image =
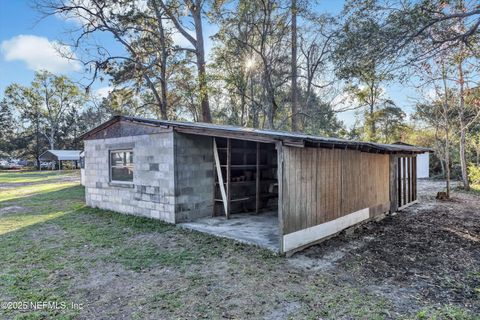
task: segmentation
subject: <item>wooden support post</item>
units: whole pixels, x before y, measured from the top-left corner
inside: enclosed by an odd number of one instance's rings
[[[217,166],[216,161],[214,160],[213,165],[213,200],[212,198],[213,204],[212,217],[215,217],[217,214],[217,209],[216,211],[217,206],[216,199],[216,189],[217,181],[219,181],[217,173]],[[215,160],[215,154],[218,150],[216,150],[216,145],[215,138],[212,138],[213,145],[212,146],[212,150],[214,150],[213,155],[213,156]],[[220,190],[222,189],[220,188],[219,188]]]
[[[281,253],[284,253],[283,244],[284,227],[283,214],[284,207],[283,198],[283,185],[284,181],[283,170],[284,161],[283,163],[284,156],[282,142],[276,142],[277,160],[277,170],[278,192],[278,224],[279,236],[279,249]]]
[[[218,179],[219,186],[221,194],[225,212],[226,213],[228,208],[227,207],[227,198],[225,190],[225,186],[223,181],[223,177],[221,169],[220,161],[219,160],[218,151],[216,141],[214,138],[214,157],[215,163]]]
[[[407,157],[407,183],[408,201],[407,201],[408,203],[412,202],[411,184],[412,166],[412,159],[411,157]]]
[[[226,210],[225,215],[226,213],[226,217],[228,220],[230,215],[231,201],[231,139],[227,137],[227,157],[226,178],[226,198],[227,196],[226,202],[227,200],[226,206]]]
[[[390,213],[396,212],[398,209],[398,189],[397,191],[398,185],[398,167],[397,169],[398,163],[397,159],[394,155],[390,155],[389,164],[390,168],[389,177],[389,181],[390,203]]]
[[[407,202],[406,183],[406,173],[407,175],[406,168],[406,158],[404,157],[402,157],[402,186],[403,195],[402,198],[402,206],[406,204]]]
[[[260,204],[260,144],[258,141],[256,144],[256,195],[255,197],[256,201],[255,212],[257,213],[259,212]]]
[[[397,157],[397,173],[398,171],[397,178],[397,188],[398,194],[397,199],[398,207],[401,207],[402,205],[402,181],[401,183],[402,176],[401,167],[402,169],[401,162],[401,158],[399,157]]]
[[[414,201],[417,200],[417,162],[417,156],[414,156],[413,161],[413,199]]]

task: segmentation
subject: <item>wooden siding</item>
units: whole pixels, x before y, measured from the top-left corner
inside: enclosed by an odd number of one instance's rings
[[[283,195],[282,202],[283,234],[287,234],[333,220],[365,208],[388,208],[389,198],[389,156],[382,154],[374,154],[351,150],[287,147],[283,146],[283,179],[282,183]]]
[[[416,155],[391,155],[391,162],[396,163],[397,173],[395,177],[391,176],[390,189],[392,190],[396,190],[397,196],[394,200],[392,197],[391,202],[396,201],[396,205],[392,203],[391,210],[393,212],[401,209],[417,201],[417,176]]]

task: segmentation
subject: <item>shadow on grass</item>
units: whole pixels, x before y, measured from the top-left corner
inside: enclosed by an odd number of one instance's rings
[[[78,183],[74,182],[62,181],[57,182],[51,181],[53,182],[41,183],[36,183],[26,186],[15,188],[11,188],[4,190],[0,190],[0,208],[4,206],[6,202],[21,202],[25,199],[37,199],[31,197],[47,195],[56,192],[72,188],[78,188],[79,191],[85,189]]]

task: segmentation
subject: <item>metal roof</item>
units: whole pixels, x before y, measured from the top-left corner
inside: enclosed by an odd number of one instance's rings
[[[83,150],[48,150],[44,152],[39,156],[40,161],[41,160],[58,160],[79,160],[80,158],[80,154]]]
[[[395,144],[384,144],[369,142],[357,141],[335,138],[316,136],[299,133],[274,130],[249,128],[229,125],[223,125],[199,122],[187,122],[164,120],[148,119],[136,117],[120,116],[116,116],[108,121],[82,135],[80,138],[85,139],[92,135],[106,128],[117,121],[128,121],[164,127],[172,127],[175,131],[204,135],[224,137],[229,137],[248,140],[263,140],[266,142],[282,141],[287,144],[294,145],[303,145],[330,148],[354,149],[369,152],[398,153],[418,153],[433,152],[428,148]]]

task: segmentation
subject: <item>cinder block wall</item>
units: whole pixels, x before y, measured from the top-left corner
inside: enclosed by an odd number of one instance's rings
[[[175,222],[174,147],[173,131],[154,134],[114,138],[91,140],[85,140],[85,161],[86,203],[90,206],[125,213],[160,219],[171,223]],[[119,185],[110,182],[109,173],[109,150],[132,148],[134,153],[134,185]]]
[[[211,137],[175,133],[175,175],[176,215],[176,222],[182,222],[192,220],[201,217],[211,216],[213,211],[214,185],[213,187],[214,179],[213,171],[214,167],[213,148],[213,141]]]

